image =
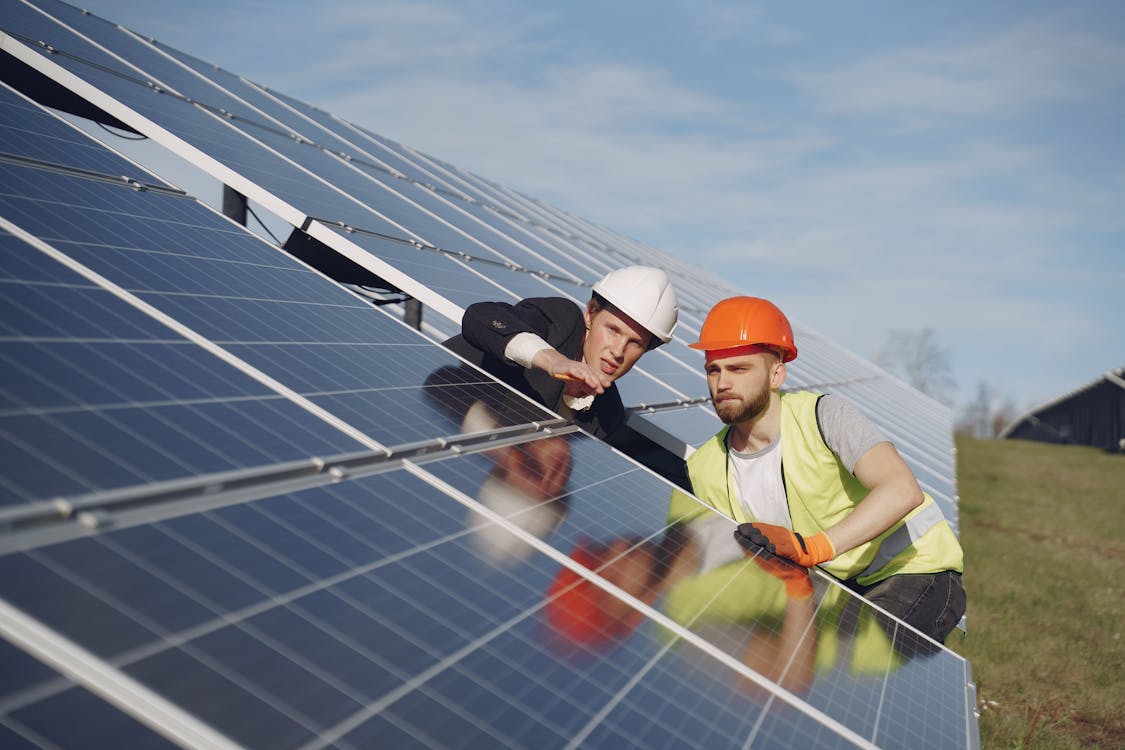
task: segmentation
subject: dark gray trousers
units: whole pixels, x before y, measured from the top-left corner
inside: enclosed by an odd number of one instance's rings
[[[961,574],[953,571],[945,571],[935,574],[906,574],[894,575],[868,587],[852,582],[845,583],[848,587],[935,640],[941,643],[959,622],[966,609],[967,598],[962,583]]]

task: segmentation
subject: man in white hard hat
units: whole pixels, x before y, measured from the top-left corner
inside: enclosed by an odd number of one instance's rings
[[[677,300],[666,272],[652,267],[632,266],[612,271],[594,285],[592,297],[584,308],[568,299],[556,297],[530,298],[517,303],[481,302],[467,307],[462,322],[462,333],[444,342],[448,348],[559,414],[572,418],[577,425],[599,438],[607,438],[622,426],[626,415],[614,381],[628,372],[644,353],[670,340],[678,318]]]

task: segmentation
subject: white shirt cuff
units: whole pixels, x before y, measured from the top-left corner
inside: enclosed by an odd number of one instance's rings
[[[553,348],[546,341],[536,334],[529,332],[524,332],[514,335],[505,347],[504,354],[506,359],[527,369],[531,368],[534,355],[541,350]]]

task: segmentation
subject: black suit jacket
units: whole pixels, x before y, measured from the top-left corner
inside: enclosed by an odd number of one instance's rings
[[[565,383],[538,369],[528,369],[505,361],[503,353],[509,340],[518,333],[529,332],[537,334],[562,354],[572,359],[581,360],[582,346],[586,330],[582,307],[564,298],[527,298],[513,305],[501,302],[482,302],[471,305],[466,309],[462,323],[462,333],[445,341],[444,346],[557,413],[562,408]],[[626,415],[618,389],[615,384],[596,398],[588,410],[573,413],[574,422],[587,432],[612,443],[611,435],[622,427]]]

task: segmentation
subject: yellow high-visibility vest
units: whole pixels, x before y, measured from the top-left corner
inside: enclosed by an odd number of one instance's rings
[[[809,537],[830,528],[851,512],[869,491],[845,468],[823,440],[816,418],[816,403],[822,394],[798,392],[781,395],[781,440],[783,480],[794,531]],[[869,585],[896,574],[963,571],[963,554],[958,540],[932,497],[925,493],[923,503],[881,535],[819,566],[839,578]],[[688,470],[696,497],[739,523],[754,521],[737,500],[727,449],[728,425],[687,458]],[[686,522],[708,511],[683,492],[675,491],[669,509],[669,523]]]

